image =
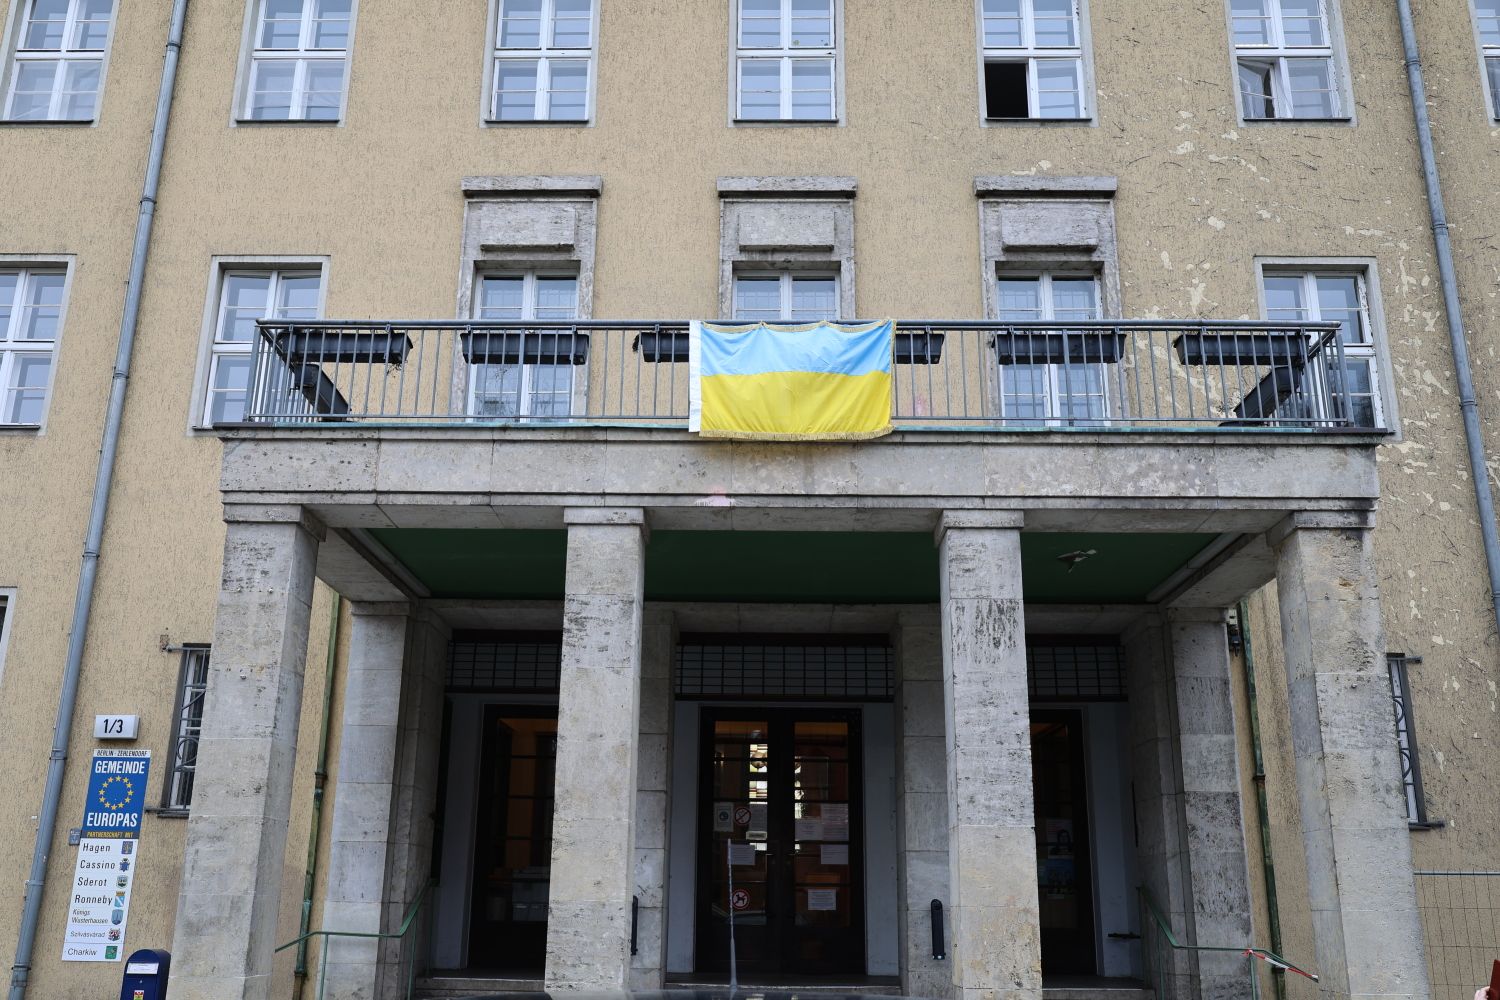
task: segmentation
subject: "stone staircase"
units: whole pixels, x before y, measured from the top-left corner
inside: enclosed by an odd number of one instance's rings
[[[534,993],[542,991],[542,981],[498,978],[473,978],[462,975],[444,975],[440,973],[417,980],[414,993],[415,1000],[462,1000],[511,993]],[[771,985],[740,984],[739,995],[747,997],[757,993],[819,995],[901,996],[900,987],[883,983],[840,984],[827,982],[802,985],[781,984]],[[1153,991],[1136,985],[1123,984],[1118,986],[1060,986],[1043,988],[1043,1000],[1153,1000]],[[667,990],[700,991],[727,994],[727,986],[722,983],[673,982],[667,985]]]

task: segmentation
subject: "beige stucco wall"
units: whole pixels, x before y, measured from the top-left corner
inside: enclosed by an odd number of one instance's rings
[[[178,658],[158,652],[159,640],[204,641],[210,636],[222,536],[216,490],[220,444],[187,428],[213,255],[325,255],[329,317],[452,316],[456,305],[464,174],[599,173],[603,178],[593,305],[597,317],[706,316],[717,311],[719,175],[856,175],[855,229],[859,315],[975,318],[984,308],[974,176],[1001,173],[1116,175],[1122,310],[1128,316],[1236,318],[1257,315],[1255,255],[1373,258],[1405,439],[1385,448],[1378,548],[1389,648],[1426,657],[1414,674],[1430,808],[1450,828],[1413,836],[1418,864],[1500,867],[1496,799],[1481,793],[1498,769],[1494,641],[1393,4],[1384,0],[1342,2],[1357,126],[1237,126],[1223,7],[1099,0],[1090,3],[1098,126],[980,126],[973,5],[854,0],[845,14],[846,127],[730,128],[726,123],[728,0],[602,0],[596,123],[589,127],[479,127],[487,13],[485,0],[448,0],[420,18],[408,3],[363,0],[355,30],[347,116],[343,126],[230,126],[245,6],[239,0],[198,0],[190,10],[118,470],[34,975],[38,996],[67,995],[112,980],[119,968],[57,962],[71,852],[62,838],[80,808],[93,713],[139,712],[142,746],[164,754]],[[98,127],[0,127],[0,253],[75,253],[72,289],[45,433],[0,432],[0,505],[13,529],[0,534],[0,587],[19,588],[0,692],[0,781],[17,807],[0,814],[0,837],[29,849],[42,783],[170,5],[120,2]],[[1500,130],[1487,120],[1466,4],[1424,2],[1418,11],[1487,433],[1500,436],[1500,373],[1496,369]],[[127,945],[169,944],[184,823],[148,818]],[[1287,906],[1302,875],[1290,794],[1283,689],[1262,701],[1287,940],[1308,940]],[[315,623],[282,926],[296,927],[325,633]],[[0,885],[20,885],[30,852],[19,847],[0,856]],[[1276,688],[1274,630],[1257,630],[1265,693]],[[20,910],[13,891],[0,906],[0,948],[9,955]],[[328,595],[321,594],[313,622],[328,621]]]

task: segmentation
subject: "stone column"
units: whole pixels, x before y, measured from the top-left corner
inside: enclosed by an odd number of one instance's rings
[[[639,724],[640,742],[637,779],[635,851],[635,893],[639,901],[637,924],[637,952],[632,958],[630,988],[651,991],[663,989],[666,963],[666,917],[667,848],[673,703],[672,658],[676,642],[673,615],[668,611],[653,608],[645,611],[642,641]]]
[[[410,604],[353,603],[337,767],[332,795],[327,889],[321,923],[323,929],[369,933],[396,933],[424,885],[429,869],[437,749],[441,720],[442,626],[426,617],[412,617]],[[403,960],[426,945],[419,925],[407,941],[336,938],[329,944],[326,980],[329,997],[385,999],[404,995]]]
[[[1372,516],[1365,512],[1309,512],[1292,515],[1270,535],[1278,550],[1278,591],[1289,691],[1289,709],[1308,874],[1314,944],[1322,996],[1337,998],[1427,998],[1430,994],[1412,874],[1410,842],[1395,735],[1371,536]]]
[[[290,806],[316,556],[323,527],[298,507],[257,510],[258,522],[231,520],[228,524],[193,802],[188,825],[172,950],[174,957],[170,988],[174,1000],[264,1000],[269,996]]]
[[[942,634],[939,617],[931,612],[902,612],[896,636],[899,677],[896,695],[899,782],[897,786],[900,919],[902,990],[907,996],[934,997],[947,994],[952,988],[951,961],[933,959],[930,903],[935,898],[944,905],[944,942],[951,940],[947,909],[954,904],[949,881],[947,777],[944,716]]]
[[[568,530],[548,931],[545,980],[546,990],[619,991],[628,985],[631,898],[635,888],[635,823],[645,539],[644,513],[638,509],[569,509],[565,515]]]
[[[1039,916],[1020,544],[1021,514],[997,511],[946,513],[939,527],[948,800],[953,982],[957,1000],[1041,1000]]]

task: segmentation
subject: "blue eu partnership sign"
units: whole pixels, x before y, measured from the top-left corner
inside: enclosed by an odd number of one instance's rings
[[[90,770],[78,856],[73,880],[62,954],[63,961],[116,962],[122,960],[131,891],[139,858],[138,849],[150,762],[150,751],[128,749],[94,750]]]

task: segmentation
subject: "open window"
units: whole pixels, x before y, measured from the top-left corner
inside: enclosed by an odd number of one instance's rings
[[[1325,0],[1229,0],[1236,72],[1242,117],[1247,121],[1285,119],[1331,120],[1349,117],[1344,107],[1338,54],[1335,48],[1335,27]]]
[[[1092,115],[1086,77],[1086,67],[1081,0],[981,0],[981,39],[983,59],[985,118],[995,120],[1085,120]]]

